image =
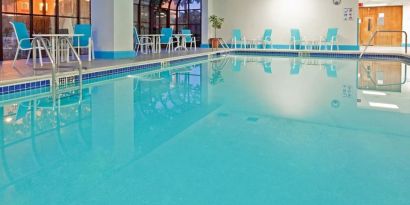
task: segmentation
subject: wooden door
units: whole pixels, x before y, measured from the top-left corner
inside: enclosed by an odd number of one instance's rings
[[[401,83],[404,76],[402,76],[402,62],[376,61],[362,61],[359,70],[360,75],[359,82],[359,89],[380,91],[401,92],[401,87],[402,87]]]
[[[384,7],[363,7],[359,9],[359,13],[361,21],[360,28],[360,35],[359,39],[360,45],[367,45],[370,39],[374,32],[378,30],[389,31],[402,31],[402,22],[403,10],[402,6],[386,6]],[[402,42],[402,33],[379,33],[374,40],[370,45],[385,46],[401,46]]]
[[[376,10],[372,8],[360,8],[359,13],[361,22],[360,27],[360,45],[368,45],[366,44],[373,45],[375,41],[369,42],[369,41],[371,37],[376,30],[376,26],[377,26],[375,17],[377,14],[376,15]]]

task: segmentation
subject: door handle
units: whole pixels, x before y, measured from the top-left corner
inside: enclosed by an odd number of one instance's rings
[[[371,29],[371,19],[369,17],[368,22],[368,30],[370,33]]]

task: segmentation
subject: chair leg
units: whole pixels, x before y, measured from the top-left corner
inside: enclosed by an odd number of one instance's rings
[[[89,46],[88,49],[88,61],[91,61],[92,56],[91,55],[91,46]]]
[[[28,64],[28,60],[29,61],[32,50],[29,50],[28,56],[27,57],[26,64]]]
[[[13,62],[12,66],[15,67],[15,63],[18,57],[18,55],[20,50],[19,46],[16,51],[15,57]]]
[[[95,42],[91,41],[92,45],[92,59],[95,60],[95,50],[94,43]]]
[[[43,66],[42,53],[40,48],[38,48],[39,54],[40,65]]]

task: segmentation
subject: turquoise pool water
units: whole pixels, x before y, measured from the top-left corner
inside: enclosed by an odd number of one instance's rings
[[[408,204],[410,200],[410,87],[405,65],[398,62],[370,61],[359,63],[355,60],[263,57],[253,56],[227,56],[213,61],[173,69],[128,76],[124,78],[85,84],[81,89],[63,93],[53,100],[48,93],[0,102],[0,113],[4,117],[0,126],[0,204],[10,205],[19,204],[146,204],[150,205],[271,204],[350,204],[393,205]]]

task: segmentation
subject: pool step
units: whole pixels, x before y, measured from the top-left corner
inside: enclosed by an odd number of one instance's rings
[[[303,58],[310,57],[310,52],[306,51],[302,51],[298,52],[298,54],[299,57],[305,57]]]
[[[165,61],[161,62],[161,69],[166,68],[171,66],[170,61]]]

